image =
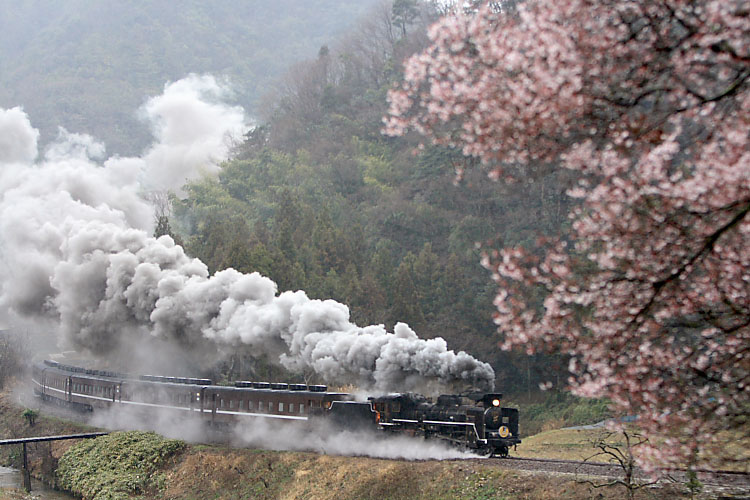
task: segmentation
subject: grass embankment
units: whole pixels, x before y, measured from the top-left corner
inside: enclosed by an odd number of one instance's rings
[[[541,432],[568,427],[595,423],[612,417],[607,400],[581,398],[573,396],[568,393],[558,392],[552,393],[540,392],[534,394],[530,397],[522,397],[517,400],[512,397],[503,403],[515,407],[520,408],[521,436],[526,437],[535,435]]]
[[[592,457],[596,452],[593,443],[605,433],[605,429],[587,429],[583,430],[565,429],[557,429],[555,430],[545,431],[530,437],[524,438],[522,443],[512,455],[527,458],[538,458],[582,460]],[[592,461],[606,461],[602,459],[595,459]]]
[[[502,469],[493,461],[429,461],[411,462],[355,457],[328,456],[311,453],[246,450],[214,446],[185,445],[147,433],[128,432],[115,434],[75,445],[60,461],[61,482],[88,499],[104,500],[132,498],[173,500],[246,499],[303,499],[328,500],[407,499],[411,500],[546,499],[622,498],[623,491],[616,488],[591,492],[588,485],[575,482],[572,478],[528,473]],[[671,498],[680,498],[672,490],[642,493],[637,498],[657,499],[668,493]],[[72,464],[70,470],[66,469],[69,458]]]

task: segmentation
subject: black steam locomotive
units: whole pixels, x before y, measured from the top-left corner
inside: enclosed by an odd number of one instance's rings
[[[482,453],[507,457],[510,447],[520,444],[518,410],[514,408],[504,408],[500,406],[502,395],[497,393],[473,393],[466,395],[440,395],[434,404],[423,396],[414,394],[403,394],[391,395],[368,399],[377,414],[377,424],[386,430],[406,432],[430,438],[437,438],[448,441],[454,445],[471,449]]]
[[[98,408],[115,408],[140,412],[145,415],[155,411],[174,413],[175,417],[186,416],[198,418],[216,426],[224,426],[259,418],[286,424],[320,421],[329,422],[336,426],[410,435],[443,440],[455,446],[471,450],[481,454],[507,456],[510,447],[520,443],[518,428],[518,409],[500,407],[501,394],[440,395],[435,403],[418,394],[396,394],[369,398],[364,402],[357,402],[350,394],[328,391],[326,386],[259,382],[236,382],[234,386],[217,386],[207,379],[183,378],[142,375],[138,376],[115,372],[89,369],[61,364],[54,361],[45,361],[34,366],[32,380],[36,394],[44,400],[84,411],[93,411]]]

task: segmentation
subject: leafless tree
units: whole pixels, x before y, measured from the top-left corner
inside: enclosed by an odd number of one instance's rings
[[[622,470],[623,474],[622,478],[616,478],[601,482],[589,479],[581,480],[581,482],[588,484],[595,488],[613,487],[619,485],[625,487],[627,491],[628,499],[632,500],[638,490],[657,483],[659,479],[650,479],[638,474],[638,469],[634,455],[638,447],[648,442],[647,438],[638,432],[625,429],[618,432],[614,431],[608,431],[599,435],[593,440],[592,445],[598,451],[583,461],[604,461],[617,466]]]
[[[0,389],[2,389],[6,383],[19,374],[23,369],[26,351],[24,344],[21,340],[7,331],[0,331]]]

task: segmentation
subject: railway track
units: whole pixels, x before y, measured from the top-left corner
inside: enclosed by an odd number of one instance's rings
[[[624,470],[618,465],[608,463],[558,459],[512,457],[504,459],[499,458],[481,459],[476,460],[491,460],[501,467],[522,470],[576,475],[584,477],[589,476],[615,479],[624,477]],[[750,495],[750,474],[745,472],[699,469],[696,472],[698,478],[704,486],[722,488],[730,488],[733,492]],[[661,476],[661,480],[685,484],[688,480],[685,470],[673,469],[664,472]],[[635,480],[645,482],[649,480],[649,476],[639,468],[635,470]]]

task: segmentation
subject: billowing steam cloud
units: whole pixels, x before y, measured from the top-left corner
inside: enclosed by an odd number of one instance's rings
[[[48,148],[42,159],[36,162],[38,134],[21,108],[0,111],[0,307],[16,314],[60,320],[63,343],[104,357],[148,338],[162,339],[188,350],[228,350],[239,347],[255,354],[268,354],[293,371],[313,370],[327,381],[347,382],[382,391],[423,389],[431,384],[462,384],[489,389],[495,380],[492,368],[465,353],[448,350],[444,339],[422,340],[404,323],[388,333],[382,325],[359,327],[350,322],[348,307],[333,301],[310,300],[303,291],[277,293],[276,283],[256,273],[246,275],[229,268],[210,277],[206,265],[189,257],[168,237],[152,238],[153,209],[140,195],[144,186],[177,189],[188,177],[216,171],[228,148],[228,138],[246,131],[242,111],[216,101],[225,91],[212,77],[192,77],[166,86],[164,94],[149,101],[142,111],[151,123],[158,142],[141,158],[111,158],[99,164],[90,158],[103,155],[104,148],[89,136],[62,132],[57,143]]]
[[[141,110],[143,117],[150,123],[157,143],[148,150],[144,158],[146,165],[143,182],[147,189],[178,190],[190,179],[194,179],[198,174],[216,174],[219,170],[219,163],[225,159],[233,140],[239,140],[247,130],[243,108],[239,107],[230,107],[216,100],[228,96],[228,88],[219,84],[212,76],[193,76],[167,85],[163,94],[148,101]]]

